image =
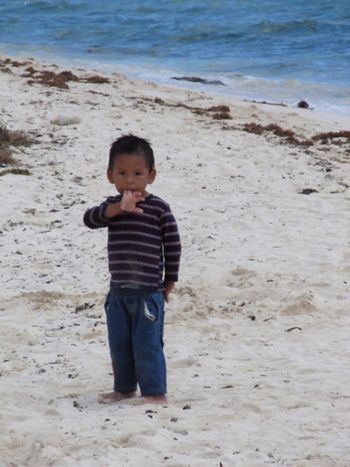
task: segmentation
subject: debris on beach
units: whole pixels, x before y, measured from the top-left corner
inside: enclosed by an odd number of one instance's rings
[[[278,125],[273,123],[272,124],[264,125],[254,122],[250,122],[243,125],[243,131],[258,135],[262,135],[265,133],[271,133],[280,138],[282,143],[297,146],[309,147],[314,145],[319,142],[324,145],[328,144],[341,145],[350,144],[350,131],[344,130],[336,132],[326,132],[315,134],[308,139],[298,136],[292,129],[285,129]],[[227,129],[233,129],[228,127],[227,127]]]
[[[77,124],[81,123],[81,119],[79,117],[72,115],[71,116],[67,115],[59,115],[50,120],[50,123],[56,125],[61,126],[65,126]]]
[[[8,148],[11,146],[19,147],[17,146],[29,146],[33,144],[34,140],[25,133],[26,132],[15,130],[9,130],[5,125],[0,123],[0,148]]]
[[[209,116],[214,119],[220,120],[225,119],[232,119],[232,116],[230,114],[230,107],[226,105],[220,105],[203,108],[204,107],[191,106],[182,102],[172,103],[167,103],[162,99],[158,97],[153,99],[148,97],[131,97],[139,103],[152,103],[163,106],[175,108],[184,108],[189,110],[193,113],[197,115],[202,115]]]
[[[309,109],[309,107],[310,107],[308,102],[304,100],[300,100],[297,105],[298,108]]]
[[[332,132],[325,132],[314,135],[311,139],[316,142],[321,140],[321,144],[326,144],[330,142],[334,144],[340,145],[348,143],[350,143],[350,131],[348,130],[342,130],[344,131]],[[338,140],[338,138],[342,138],[342,140]],[[338,141],[333,141],[335,139]]]
[[[26,73],[22,76],[26,78],[28,77],[31,78],[28,82],[29,85],[38,83],[43,85],[48,86],[54,87],[62,89],[69,89],[67,82],[72,81],[79,81],[79,78],[70,71],[64,71],[57,73],[48,70],[40,71],[36,70],[31,66],[26,69]]]
[[[81,305],[75,307],[75,313],[77,313],[81,311],[95,307],[95,303],[92,303],[86,302]]]
[[[282,103],[284,102],[272,102],[263,100],[263,101],[247,99],[243,99],[244,102],[254,103],[256,104],[260,104],[276,106],[284,107],[288,107],[287,104]]]
[[[99,84],[110,83],[110,80],[107,78],[103,77],[99,75],[93,75],[83,78],[80,79],[81,82]]]
[[[7,65],[10,65],[14,67],[19,67],[28,65],[31,62],[28,60],[26,60],[22,62],[17,60],[12,59],[8,57],[2,60],[0,60],[0,67]]]
[[[8,174],[21,175],[29,176],[33,174],[27,169],[15,168],[9,168],[11,169],[6,169],[0,172],[0,176],[3,176]]]
[[[28,84],[36,84],[36,83],[61,89],[69,89],[68,82],[78,82],[100,84],[106,83],[110,83],[110,79],[97,75],[89,75],[85,77],[79,77],[72,72],[68,70],[57,73],[53,71],[47,70],[40,71],[35,69],[31,66],[25,69],[26,73],[21,77],[27,78],[31,78],[28,82]]]
[[[6,148],[2,148],[0,143],[0,167],[5,167],[8,165],[12,165],[16,164],[16,162],[14,158],[12,156],[10,151]]]
[[[0,167],[7,169],[0,172],[0,177],[9,173],[23,175],[30,175],[30,173],[27,169],[23,169],[16,167],[7,168],[9,166],[16,166],[17,162],[13,156],[13,147],[19,147],[23,146],[26,147],[31,146],[35,142],[32,137],[28,136],[25,132],[16,130],[9,130],[4,124],[0,123]]]
[[[308,195],[314,193],[318,193],[318,190],[311,188],[306,188],[302,189],[299,193],[300,194]]]
[[[295,145],[302,146],[311,146],[314,144],[312,140],[298,139],[294,131],[289,129],[284,129],[278,125],[274,124],[265,125],[258,124],[254,122],[250,122],[243,125],[243,131],[256,134],[261,135],[266,132],[269,132],[281,138],[285,138],[285,142]]]
[[[172,77],[171,79],[179,81],[186,81],[194,83],[198,83],[208,85],[225,85],[222,81],[218,80],[208,80],[200,77],[194,76],[185,76],[181,77]]]

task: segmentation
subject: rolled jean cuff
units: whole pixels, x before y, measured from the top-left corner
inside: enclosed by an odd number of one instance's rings
[[[167,389],[165,388],[150,388],[152,389],[147,389],[147,391],[141,391],[142,396],[162,396],[166,394],[167,393]]]

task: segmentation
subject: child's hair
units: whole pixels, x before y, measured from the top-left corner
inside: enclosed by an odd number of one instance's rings
[[[155,164],[153,151],[151,146],[149,142],[145,139],[129,134],[120,137],[112,143],[110,150],[109,157],[108,169],[112,169],[115,159],[119,156],[127,154],[135,154],[143,156],[150,171],[154,168]]]

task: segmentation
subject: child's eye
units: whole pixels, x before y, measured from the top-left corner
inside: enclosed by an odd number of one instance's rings
[[[143,174],[140,172],[136,172],[136,176],[139,176]]]
[[[119,175],[123,175],[126,173],[123,171],[119,171],[118,173]]]

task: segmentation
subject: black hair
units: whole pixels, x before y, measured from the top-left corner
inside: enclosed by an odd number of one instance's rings
[[[134,154],[138,155],[143,156],[145,160],[150,172],[155,166],[154,155],[152,148],[150,144],[146,139],[140,138],[132,134],[128,134],[120,137],[112,143],[110,150],[109,157],[108,169],[112,169],[115,159],[119,156],[127,154]]]

